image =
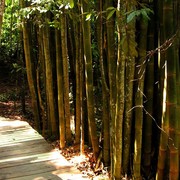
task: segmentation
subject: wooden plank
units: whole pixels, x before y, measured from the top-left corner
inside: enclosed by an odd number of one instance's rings
[[[43,146],[44,142],[45,143],[47,142],[43,139],[38,139],[36,140],[26,141],[19,143],[15,143],[5,144],[4,146],[0,147],[0,153],[6,151],[6,152],[15,150],[20,149],[26,149],[30,147],[35,148],[33,147],[39,146]],[[51,147],[51,145],[47,144],[46,145]]]
[[[9,146],[10,144],[14,144],[18,143],[16,144],[26,142],[28,141],[39,140],[42,138],[39,136],[35,136],[26,138],[24,137],[25,138],[22,137],[14,139],[16,138],[8,138],[7,136],[7,139],[2,139],[2,141],[0,141],[0,148],[6,146],[10,147]]]
[[[52,152],[47,152],[45,153],[38,153],[30,155],[23,156],[19,157],[13,157],[0,160],[0,169],[3,168],[7,167],[11,167],[20,165],[32,163],[37,162],[42,162],[46,161],[55,160],[57,159],[57,157],[52,155]]]
[[[65,160],[65,164],[61,162],[60,164],[59,159],[55,159],[57,160],[53,160],[41,162],[34,162],[26,164],[15,166],[10,167],[6,168],[1,168],[0,175],[0,179],[7,179],[11,178],[27,176],[39,174],[39,173],[50,172],[54,171],[58,169],[58,173],[61,174],[65,173],[68,174],[80,174],[78,170],[73,167],[69,162],[68,164]]]
[[[83,180],[88,179],[87,176],[88,175],[82,175],[75,172],[72,173],[68,172],[59,172],[59,170],[57,170],[55,171],[42,173],[34,175],[27,176],[9,179],[10,180]]]
[[[61,178],[56,175],[55,175],[51,172],[44,172],[46,173],[42,173],[34,175],[20,177],[14,178],[9,178],[9,180],[63,180]],[[77,180],[79,180],[78,178]]]
[[[29,155],[33,153],[33,154],[38,153],[43,153],[51,150],[51,147],[47,144],[43,144],[40,146],[37,145],[37,147],[33,146],[34,147],[24,148],[22,152],[22,150],[17,148],[16,150],[5,151],[1,151],[0,156],[1,161],[2,159],[6,159],[7,157],[10,158],[11,156],[15,156],[16,157]]]
[[[24,165],[16,166],[5,168],[1,168],[0,171],[0,179],[4,180],[5,179],[20,177],[30,175],[37,174],[45,172],[50,172],[54,170],[55,170],[55,166],[54,168],[50,163],[49,165],[49,162],[44,163],[42,162],[38,163],[34,163],[30,164],[30,163]]]
[[[29,128],[30,128],[29,124],[27,122],[18,120],[13,120],[0,117],[0,132],[7,131],[14,129]]]
[[[53,179],[51,180],[61,179],[65,180],[66,179],[89,179],[86,177],[83,178],[80,172],[70,163],[62,156],[58,150],[52,150],[51,145],[46,142],[41,135],[31,128],[28,123],[21,121],[17,120],[13,121],[14,120],[5,119],[0,117],[0,176],[0,180],[12,179],[17,180],[40,180]]]
[[[23,126],[21,127],[16,128],[8,127],[9,128],[5,127],[6,128],[1,127],[0,133],[1,135],[5,135],[13,132],[22,131],[31,129],[31,127],[27,126]]]

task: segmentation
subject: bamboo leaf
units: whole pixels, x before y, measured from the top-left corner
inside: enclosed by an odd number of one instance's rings
[[[141,12],[142,15],[145,20],[150,20],[150,17],[148,15],[148,11],[147,11],[144,9],[142,9]]]
[[[127,17],[127,23],[131,22],[136,16],[137,15],[136,11],[134,11],[130,13]]]
[[[71,9],[74,7],[74,0],[69,0],[69,5]]]
[[[107,20],[109,20],[113,15],[116,11],[115,7],[112,11],[110,11],[107,17]]]
[[[91,19],[91,15],[93,14],[90,13],[86,15],[86,21],[90,20]]]
[[[135,18],[141,15],[142,15],[142,17],[146,20],[150,20],[150,18],[148,14],[152,13],[154,12],[150,9],[145,7],[146,8],[143,8],[139,10],[129,12],[124,15],[128,14],[127,17],[127,23],[129,23]]]
[[[108,7],[106,10],[107,11],[116,9],[113,7]]]

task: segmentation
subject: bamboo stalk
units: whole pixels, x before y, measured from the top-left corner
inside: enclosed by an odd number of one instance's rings
[[[67,42],[67,33],[66,18],[65,11],[63,11],[63,13],[60,18],[61,26],[61,39],[62,47],[61,45],[62,51],[63,69],[63,75],[64,93],[64,107],[65,115],[66,133],[66,143],[69,144],[72,142],[71,132],[70,123],[70,110],[69,93],[69,66],[68,59]]]
[[[167,109],[167,113],[168,111],[167,117],[169,121],[169,128],[170,138],[173,138],[171,139],[169,149],[170,147],[170,171],[169,178],[172,179],[179,179],[179,163],[178,140],[177,132],[178,126],[176,106],[177,106],[177,98],[176,77],[176,61],[178,61],[177,57],[175,55],[175,50],[174,46],[168,48],[166,52],[167,64],[167,105],[166,103]],[[175,31],[173,27],[170,27],[174,25],[173,10],[173,1],[165,1],[163,6],[164,12],[164,26],[165,30],[164,34],[164,38],[167,39],[174,35]]]
[[[32,105],[34,118],[35,122],[35,127],[39,132],[41,131],[40,122],[40,114],[39,110],[38,97],[36,83],[34,75],[35,73],[35,69],[34,64],[32,60],[32,51],[31,46],[30,33],[29,29],[30,30],[28,23],[23,18],[23,30],[22,28],[23,34],[23,40],[24,48],[25,58],[26,66],[27,78],[30,92],[32,101]],[[23,9],[25,5],[23,0],[20,1],[20,5]]]
[[[109,89],[107,83],[107,70],[104,70],[108,68],[105,65],[104,61],[107,61],[106,57],[103,57],[103,33],[104,35],[103,28],[103,13],[102,15],[103,7],[103,1],[101,0],[97,2],[99,16],[97,23],[97,38],[99,53],[99,57],[101,73],[102,83],[102,93],[103,113],[102,118],[103,126],[102,124],[103,130],[103,152],[102,156],[104,164],[107,168],[110,164],[110,132],[109,123],[110,119],[109,104]]]
[[[125,79],[125,106],[124,113],[123,132],[123,160],[122,164],[123,168],[123,174],[125,175],[129,173],[130,157],[131,148],[132,136],[132,116],[133,112],[131,110],[133,106],[133,87],[134,81],[135,63],[135,59],[137,55],[137,51],[136,48],[137,44],[135,38],[135,24],[136,20],[134,19],[125,26],[129,28],[126,29],[127,49],[126,60]],[[126,10],[127,12],[134,11],[135,9],[136,2],[132,2],[128,1]]]
[[[114,134],[115,136],[115,120],[116,102],[116,77],[117,59],[115,53],[115,40],[114,36],[115,30],[115,19],[114,15],[107,20],[106,21],[107,42],[106,46],[107,52],[106,50],[107,56],[107,61],[108,73],[109,91],[110,112],[110,142],[111,150],[110,148],[111,160],[111,172],[115,171],[114,170],[114,160],[113,155],[114,157],[114,151],[116,150],[115,143]],[[115,6],[113,5],[113,1],[109,0],[106,0],[105,2],[104,9],[106,12],[106,17],[108,17],[109,13],[109,11],[107,11],[107,8]]]
[[[144,87],[144,83],[145,73],[146,69],[144,65],[144,61],[146,61],[146,56],[147,36],[147,22],[141,18],[141,21],[139,22],[139,26],[138,51],[138,57],[136,67],[136,74],[137,84],[137,88],[135,92],[135,117],[135,131],[134,150],[134,158],[133,162],[134,178],[136,179],[140,179],[142,178],[141,173],[141,164],[142,144],[142,138],[143,118],[143,105]]]
[[[65,146],[66,139],[65,136],[65,121],[64,106],[63,91],[64,93],[63,78],[63,62],[62,62],[60,42],[61,42],[60,37],[60,32],[57,28],[55,32],[56,46],[56,60],[57,78],[57,87],[58,105],[59,123],[59,133],[60,147],[62,150]]]
[[[93,86],[93,82],[92,63],[92,57],[91,42],[91,38],[90,21],[87,21],[85,16],[84,13],[89,11],[89,7],[86,1],[84,0],[82,0],[82,9],[83,18],[82,25],[83,35],[84,53],[85,69],[86,87],[86,92],[88,112],[88,121],[90,136],[93,149],[93,154],[96,161],[99,153],[99,147],[96,129],[96,127],[94,115],[94,103]]]
[[[145,177],[147,178],[149,177],[151,173],[152,153],[152,149],[153,141],[152,143],[153,120],[152,118],[154,114],[153,110],[153,106],[154,102],[153,103],[154,97],[154,83],[155,85],[154,78],[154,56],[152,57],[147,57],[150,59],[147,59],[148,63],[146,68],[145,83],[145,101],[146,101],[144,106],[145,106],[146,113],[144,114],[144,118],[143,137],[143,162],[142,162],[144,170]],[[150,51],[153,49],[155,49],[154,44],[154,31],[155,27],[154,20],[155,20],[153,15],[152,15],[148,24],[148,42],[147,50]]]
[[[117,17],[117,27],[118,37],[117,62],[116,81],[116,85],[117,89],[116,93],[117,93],[116,99],[116,103],[115,122],[115,142],[114,161],[114,167],[113,178],[117,179],[121,179],[122,169],[122,146],[123,144],[122,139],[122,135],[124,112],[124,107],[125,93],[124,88],[125,90],[124,84],[125,86],[125,62],[126,58],[125,53],[126,50],[123,49],[121,43],[121,38],[125,36],[126,36],[124,30],[125,32],[125,26],[123,22],[124,22],[122,18],[122,13],[124,10],[123,2],[122,2],[119,0],[118,0],[117,7],[116,15]]]

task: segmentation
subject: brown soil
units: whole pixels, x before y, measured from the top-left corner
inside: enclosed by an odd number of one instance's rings
[[[10,78],[6,77],[2,77],[2,75],[0,75],[0,116],[7,117],[5,118],[24,120],[29,121],[28,119],[32,120],[30,109],[31,106],[29,97],[27,95],[26,102],[26,113],[23,113],[22,110],[21,100],[16,97],[18,93],[19,89],[17,88],[19,88]]]

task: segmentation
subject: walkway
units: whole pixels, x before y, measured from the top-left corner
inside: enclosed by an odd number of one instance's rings
[[[87,177],[83,177],[83,175],[74,167],[56,150],[52,150],[51,146],[44,140],[42,136],[37,133],[27,122],[16,120],[12,120],[0,117],[0,180],[12,179],[13,180],[57,180],[55,179],[64,180],[75,180],[88,179]]]

